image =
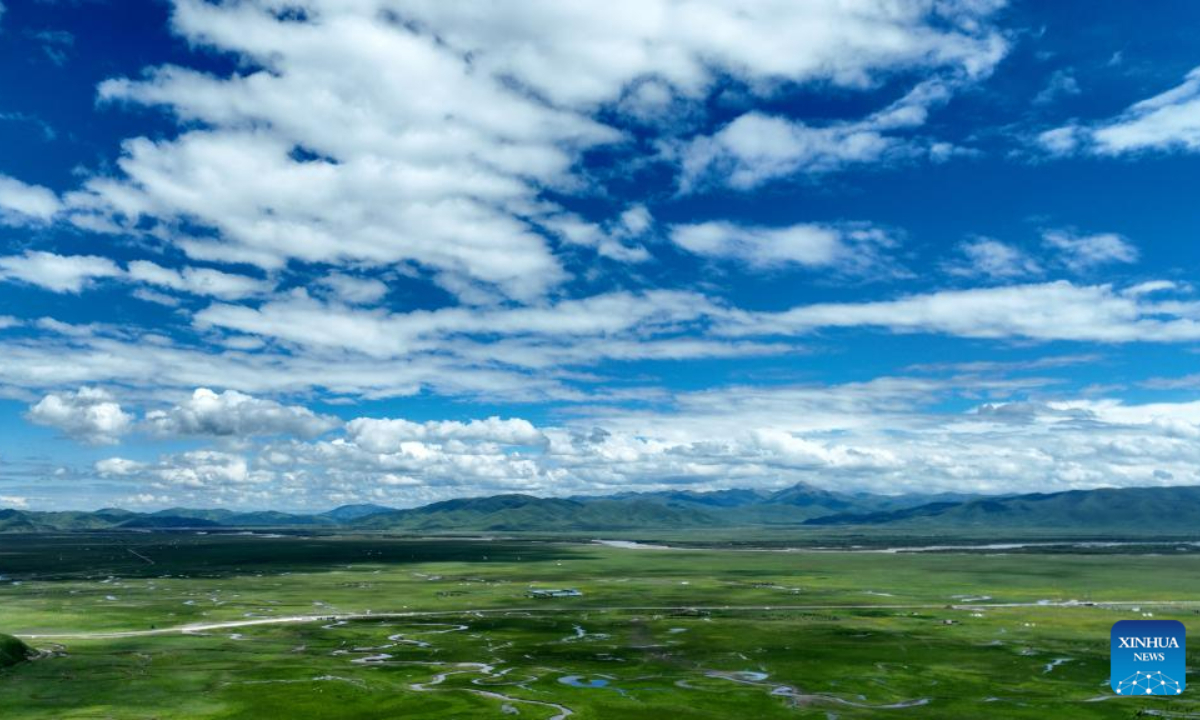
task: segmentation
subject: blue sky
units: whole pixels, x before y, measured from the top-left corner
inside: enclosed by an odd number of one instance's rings
[[[318,509],[360,500],[407,506],[455,496],[515,492],[554,496],[672,488],[779,487],[802,481],[838,490],[1016,492],[1200,482],[1200,306],[1194,285],[1200,227],[1194,199],[1200,168],[1200,56],[1193,45],[1200,7],[1179,1],[1146,9],[1129,3],[877,0],[738,3],[647,0],[589,5],[310,0],[306,2],[3,1],[0,37],[0,506],[47,508],[213,506]]]

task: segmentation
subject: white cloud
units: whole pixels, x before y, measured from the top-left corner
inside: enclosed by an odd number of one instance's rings
[[[59,198],[52,190],[41,186],[31,185],[0,173],[0,222],[12,224],[24,224],[28,222],[46,222],[52,219],[62,208]]]
[[[582,337],[617,338],[637,332],[644,340],[659,330],[674,330],[678,324],[701,318],[714,307],[708,299],[695,293],[663,290],[641,293],[615,292],[539,306],[471,310],[459,307],[395,314],[319,302],[302,292],[254,308],[238,305],[216,304],[196,314],[195,320],[201,328],[216,327],[274,338],[312,348],[349,349],[376,357],[410,355],[422,352],[453,351],[447,339],[471,335],[536,337],[552,345],[568,343]]]
[[[961,257],[946,264],[945,269],[951,274],[966,277],[978,277],[993,280],[1010,280],[1040,274],[1043,270],[1037,261],[1019,248],[990,238],[977,238],[961,243],[957,248]]]
[[[214,127],[165,142],[131,140],[121,164],[125,179],[96,178],[76,201],[131,216],[197,221],[220,231],[217,239],[179,238],[186,252],[200,259],[238,259],[275,269],[291,258],[314,262],[384,265],[413,261],[441,274],[495,286],[516,297],[533,297],[566,277],[543,239],[519,217],[538,193],[535,184],[558,185],[572,162],[573,149],[616,139],[618,134],[579,114],[537,104],[470,64],[431,37],[381,19],[382,6],[327,4],[312,8],[321,23],[280,22],[272,9],[254,3],[220,7],[195,2],[179,2],[174,19],[176,29],[195,40],[250,57],[272,70],[222,79],[177,68],[164,68],[144,82],[112,81],[101,86],[101,98],[168,106],[184,119],[201,119]]]
[[[493,157],[483,144],[444,138],[443,155],[426,159],[404,147],[388,149],[389,157],[338,155],[335,162],[321,160],[299,161],[290,156],[292,144],[269,135],[232,130],[187,133],[173,142],[132,141],[120,163],[130,182],[99,178],[88,182],[88,195],[76,195],[74,200],[119,210],[133,218],[156,217],[172,223],[187,219],[217,228],[218,238],[200,239],[185,235],[175,238],[185,252],[198,260],[253,263],[268,269],[279,269],[291,258],[309,262],[385,265],[415,261],[435,271],[497,286],[517,297],[533,297],[565,276],[542,239],[523,223],[497,208],[530,200],[532,190],[515,178],[499,176],[487,166],[473,167],[477,156]],[[329,126],[327,142],[357,133],[334,132]],[[320,115],[309,108],[288,108],[299,116]],[[172,89],[187,97],[189,89]]]
[[[1116,263],[1135,263],[1139,256],[1138,249],[1126,239],[1116,233],[1106,233],[1087,235],[1079,235],[1068,231],[1056,230],[1043,233],[1043,242],[1058,255],[1058,261],[1074,272],[1085,272],[1101,266]]]
[[[273,284],[252,277],[227,273],[209,268],[184,267],[178,270],[161,266],[152,262],[139,260],[128,263],[127,278],[134,282],[144,283],[196,295],[210,296],[226,300],[235,300],[269,293],[273,288]]]
[[[123,476],[132,475],[144,468],[145,464],[140,462],[118,457],[113,457],[100,460],[95,463],[95,470],[103,476]]]
[[[1082,129],[1076,125],[1068,125],[1041,132],[1037,137],[1037,143],[1044,149],[1054,155],[1066,155],[1075,151],[1082,142]]]
[[[303,406],[285,406],[274,401],[257,398],[231,390],[219,394],[207,388],[199,388],[186,400],[167,411],[152,411],[146,414],[145,423],[155,432],[166,435],[204,435],[243,438],[262,435],[293,435],[306,438],[315,437],[342,424],[336,418],[318,415]]]
[[[932,408],[948,399],[982,393],[1003,400],[1038,390],[1045,380],[1018,381],[974,375],[958,379],[879,378],[868,382],[828,386],[730,387],[685,394],[668,411],[625,411],[588,419],[604,431],[570,434],[560,429],[544,431],[553,439],[549,459],[602,486],[685,484],[697,487],[776,486],[802,481],[843,490],[867,489],[884,492],[954,490],[1013,492],[1110,485],[1165,484],[1158,472],[1168,470],[1178,483],[1200,477],[1196,469],[1200,453],[1187,439],[1200,429],[1195,403],[1130,406],[1101,400],[1099,406],[1123,408],[1137,423],[1115,413],[1054,410],[1055,405],[1071,406],[1079,401],[1034,405],[1034,411],[1001,418],[990,414],[933,412]]]
[[[235,300],[269,293],[274,284],[250,277],[228,273],[208,268],[183,267],[179,270],[163,267],[152,262],[141,260],[129,262],[128,270],[123,270],[109,258],[91,255],[66,256],[42,251],[26,251],[23,255],[0,257],[0,279],[12,281],[16,280],[39,286],[58,293],[78,293],[92,286],[95,280],[103,278],[118,278],[192,294],[213,297],[225,300]]]
[[[805,223],[775,228],[739,225],[727,222],[714,221],[671,227],[671,238],[676,244],[694,254],[712,258],[736,260],[753,268],[776,268],[794,265],[813,268],[832,268],[849,272],[862,272],[879,269],[885,262],[879,252],[896,244],[892,237],[884,230],[865,224],[851,224],[829,225]]]
[[[433,0],[408,3],[403,13],[437,28],[450,46],[462,52],[477,53],[476,62],[487,71],[520,79],[533,89],[559,104],[592,104],[615,100],[633,79],[656,78],[687,95],[698,96],[723,72],[757,84],[784,78],[799,82],[826,80],[849,88],[871,85],[887,68],[952,66],[974,76],[987,74],[1007,49],[1005,40],[986,24],[991,14],[1004,4],[996,1],[940,3],[872,0],[741,3],[730,0],[670,2],[666,0],[622,0],[602,7],[541,0],[504,8],[482,5],[468,11]]]
[[[734,188],[749,189],[776,178],[804,172],[816,173],[837,170],[847,165],[876,162],[888,151],[896,148],[895,141],[868,127],[858,124],[814,128],[779,117],[765,115],[755,111],[741,116],[712,136],[696,140],[686,149],[683,159],[684,174],[683,188],[689,190],[706,177],[715,177]]]
[[[1045,131],[1039,137],[1039,142],[1052,153],[1061,154],[1082,150],[1095,154],[1113,156],[1152,151],[1200,152],[1200,67],[1189,72],[1181,84],[1158,95],[1136,103],[1115,118],[1091,124],[1073,124]]]
[[[229,486],[256,485],[270,482],[273,478],[272,474],[253,469],[245,457],[235,454],[210,450],[198,450],[165,457],[155,464],[142,470],[158,481],[155,489],[174,486],[196,490],[219,489]]]
[[[713,182],[744,190],[751,189],[771,180],[798,174],[818,174],[840,170],[853,165],[881,162],[930,154],[933,148],[926,142],[904,137],[896,133],[924,126],[931,107],[945,102],[950,96],[950,86],[940,81],[927,81],[892,105],[862,120],[814,126],[804,122],[754,111],[743,114],[711,136],[694,139],[682,152],[682,187],[686,192],[699,184]],[[936,154],[942,159],[947,155],[947,149],[939,144]]]
[[[28,500],[25,496],[0,495],[0,508],[13,508],[20,509],[27,508],[29,504]],[[3,13],[3,6],[0,4],[0,17]]]
[[[1117,292],[1109,285],[1078,286],[1065,281],[1046,283],[932,292],[893,300],[856,303],[826,303],[801,306],[778,313],[730,313],[720,331],[735,335],[806,334],[824,328],[875,327],[897,332],[934,333],[973,338],[1017,338],[1103,342],[1190,342],[1200,339],[1200,304],[1193,302],[1155,303]]]
[[[401,419],[384,419],[360,418],[350,421],[346,426],[347,439],[371,452],[393,452],[402,448],[406,442],[445,442],[449,441],[493,443],[503,445],[539,445],[545,442],[545,437],[527,421],[520,419],[502,419],[494,416],[483,420],[472,420],[465,423],[453,421],[432,421],[424,423],[416,423]]]
[[[1167,431],[1181,430],[1188,436],[1200,438],[1200,401],[1180,402],[1165,402],[1138,404],[1130,404],[1113,399],[1101,400],[1078,400],[1047,403],[1049,408],[1059,411],[1081,411],[1090,417],[1105,423],[1132,426],[1153,425]]]
[[[1046,85],[1033,99],[1034,104],[1041,105],[1049,105],[1065,96],[1079,95],[1081,91],[1073,72],[1067,69],[1055,71],[1048,80]]]
[[[494,362],[478,365],[429,353],[413,358],[382,358],[358,353],[312,348],[303,353],[251,350],[173,342],[151,332],[135,333],[104,329],[96,331],[60,323],[43,325],[46,332],[37,337],[7,337],[0,339],[0,385],[32,389],[53,389],[66,384],[116,382],[150,391],[216,386],[263,394],[305,392],[318,388],[330,393],[378,398],[412,395],[425,390],[453,396],[529,399],[564,396],[567,392],[555,374],[536,375],[495,367]]]
[[[589,222],[572,213],[558,213],[542,218],[538,223],[568,244],[594,248],[600,256],[627,263],[641,263],[650,259],[650,253],[641,242],[651,231],[655,220],[643,205],[635,205],[622,213],[614,220],[603,225]]]
[[[147,302],[168,307],[177,308],[182,304],[180,298],[153,290],[139,287],[135,289],[130,293],[131,297]]]
[[[47,395],[28,409],[27,418],[37,424],[56,428],[72,438],[93,444],[114,444],[132,428],[134,417],[123,410],[110,393],[102,389],[84,387],[73,393],[54,393]]]
[[[198,314],[205,344],[128,329],[37,320],[39,335],[0,334],[0,386],[51,391],[72,384],[115,383],[137,388],[161,390],[219,386],[247,393],[268,395],[317,392],[378,398],[410,395],[424,391],[472,399],[595,401],[610,394],[655,392],[643,384],[619,388],[587,371],[608,360],[674,360],[747,357],[804,351],[800,344],[826,328],[857,328],[864,331],[933,334],[1001,340],[1188,343],[1200,339],[1200,307],[1186,286],[1141,283],[1130,288],[1057,282],[941,291],[870,302],[816,303],[774,312],[742,311],[690,292],[613,293],[538,307],[497,308],[486,311],[456,308],[393,314],[318,302],[303,294],[253,307],[217,304]]]
[[[1172,281],[1158,280],[1156,281],[1149,281],[1132,286],[1123,290],[1123,294],[1132,297],[1168,291],[1189,289]]]
[[[122,276],[122,270],[112,261],[103,257],[87,255],[64,256],[42,251],[26,251],[23,255],[0,257],[0,280],[19,281],[35,285],[57,293],[79,293],[96,279]]]
[[[26,251],[23,255],[0,257],[0,280],[20,281],[39,286],[58,293],[78,293],[92,286],[97,279],[116,278],[202,296],[209,296],[224,300],[234,300],[266,294],[275,286],[271,283],[246,276],[228,273],[208,268],[184,267],[178,270],[164,267],[145,260],[131,261],[125,271],[109,258],[91,255],[64,256],[42,251]]]
[[[989,238],[978,238],[961,243],[957,249],[958,256],[943,264],[943,268],[952,275],[1001,281],[1007,281],[1041,275],[1047,266],[1067,269],[1074,273],[1085,273],[1106,265],[1137,262],[1139,255],[1137,248],[1125,238],[1115,233],[1101,233],[1085,235],[1066,230],[1049,230],[1042,233],[1043,246],[1048,252],[1040,261],[1018,247]],[[1133,288],[1123,291],[1126,295],[1139,294]]]

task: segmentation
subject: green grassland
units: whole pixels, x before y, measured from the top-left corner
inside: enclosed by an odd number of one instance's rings
[[[1192,690],[1177,698],[1115,698],[1108,689],[1108,631],[1114,621],[1151,614],[1195,625],[1200,617],[1200,555],[1164,544],[1154,554],[769,552],[740,549],[634,550],[543,540],[410,539],[373,536],[280,537],[146,533],[7,535],[0,546],[0,631],[19,637],[40,652],[38,658],[0,670],[0,718],[26,718],[806,718],[1130,718],[1148,709],[1176,717],[1200,716]],[[582,598],[530,599],[529,588],[579,588]],[[178,632],[179,626],[296,618],[292,621]]]

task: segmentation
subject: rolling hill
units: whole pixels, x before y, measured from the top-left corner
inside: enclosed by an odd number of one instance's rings
[[[862,513],[845,513],[806,520],[805,525],[824,525],[884,526],[892,528],[953,529],[975,528],[992,530],[1019,529],[1048,529],[1072,531],[1104,531],[1142,534],[1195,533],[1200,527],[1200,486],[1080,490],[1046,494],[1041,493],[953,502],[938,502],[893,511]]]
[[[719,524],[719,520],[711,515],[693,509],[673,507],[637,499],[612,500],[600,499],[585,501],[565,499],[550,499],[515,494],[470,499],[445,501],[411,510],[402,510],[373,515],[358,523],[358,527],[385,530],[444,531],[520,531],[603,530],[666,527],[694,527]]]
[[[794,525],[806,520],[847,513],[867,513],[889,511],[919,506],[938,501],[961,501],[980,497],[975,495],[907,495],[889,496],[866,493],[847,494],[824,490],[806,483],[799,483],[775,492],[746,489],[734,489],[704,492],[688,491],[673,491],[621,494],[608,497],[591,497],[575,498],[589,502],[604,500],[635,500],[659,504],[674,508],[699,511],[712,516],[717,524],[760,526]]]
[[[348,522],[383,513],[393,512],[395,508],[373,504],[355,504],[353,505],[344,505],[322,514],[322,516],[339,523],[344,522]]]
[[[0,634],[0,668],[9,667],[28,660],[33,654],[33,651],[20,640],[11,636]]]

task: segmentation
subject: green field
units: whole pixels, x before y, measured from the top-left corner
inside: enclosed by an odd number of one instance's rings
[[[110,533],[4,536],[0,546],[0,633],[19,636],[40,655],[0,671],[2,718],[661,718],[968,718],[1130,718],[1148,709],[1169,717],[1200,717],[1192,691],[1178,698],[1115,698],[1108,688],[1108,630],[1114,621],[1152,614],[1194,625],[1200,608],[1200,555],[1168,544],[1147,554],[950,552],[913,554],[709,549],[633,550],[586,544],[508,538],[491,540]],[[531,599],[530,588],[576,588],[583,597]]]

